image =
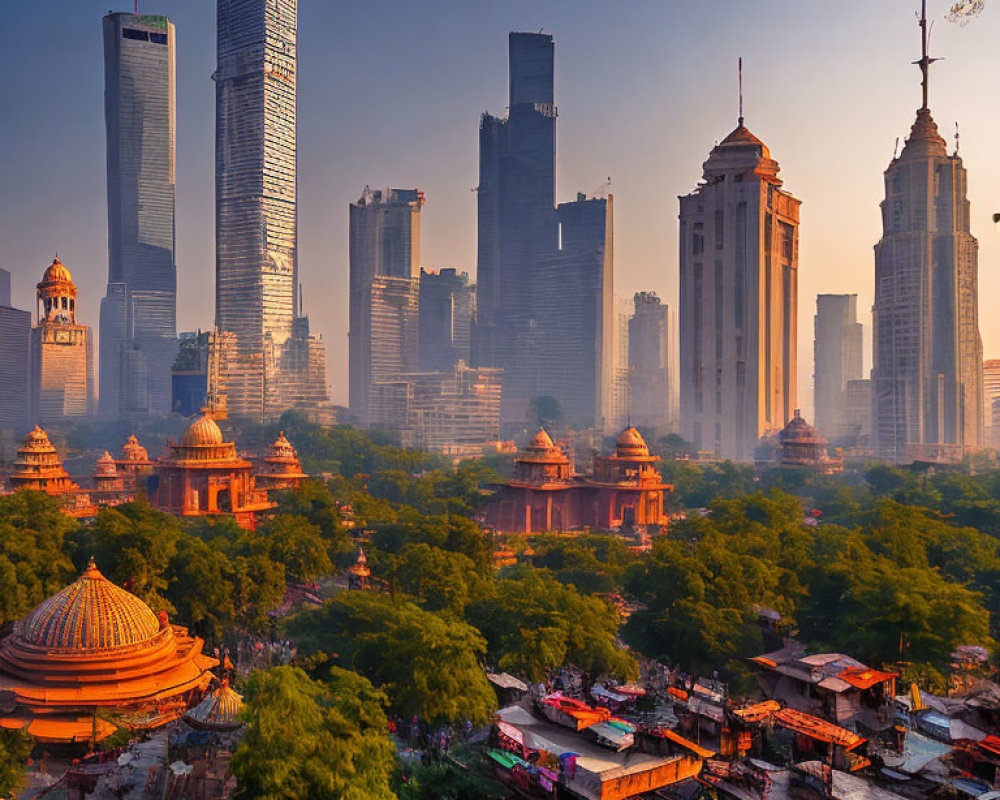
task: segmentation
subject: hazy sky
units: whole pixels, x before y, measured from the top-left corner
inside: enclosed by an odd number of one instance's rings
[[[677,293],[677,196],[693,189],[710,148],[736,125],[736,57],[743,56],[746,125],[772,149],[787,189],[802,200],[799,275],[799,403],[811,415],[813,317],[817,292],[858,292],[869,350],[874,244],[879,237],[882,176],[897,137],[905,138],[919,103],[917,0],[687,0],[367,0],[301,0],[299,8],[299,258],[308,315],[328,344],[333,400],[347,402],[347,208],[366,184],[424,189],[422,263],[475,271],[478,120],[481,111],[503,112],[506,95],[508,30],[545,31],[555,34],[559,200],[594,191],[611,175],[615,200],[615,287],[620,296],[651,288],[673,304]],[[79,283],[82,320],[95,328],[108,273],[101,18],[110,8],[97,0],[7,0],[0,11],[0,49],[6,69],[0,95],[0,265],[13,272],[15,305],[33,308],[33,288],[56,249]],[[980,240],[980,321],[986,357],[1000,356],[1000,314],[991,313],[999,279],[1000,235],[989,218],[1000,206],[1000,153],[997,146],[1000,2],[992,0],[981,16],[962,29],[943,19],[951,0],[928,0],[935,22],[931,50],[946,59],[932,67],[930,106],[951,149],[956,119],[961,123],[961,151],[970,174],[973,233]],[[215,4],[212,0],[141,0],[140,12],[168,14],[177,27],[177,248],[179,330],[211,327],[214,313],[214,118]]]

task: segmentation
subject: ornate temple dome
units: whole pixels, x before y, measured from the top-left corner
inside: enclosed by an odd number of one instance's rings
[[[533,450],[548,451],[554,447],[553,441],[547,432],[543,428],[535,435],[527,447],[528,450]]]
[[[0,712],[0,728],[24,728],[41,740],[57,742],[85,741],[92,737],[92,717],[97,708],[116,708],[130,720],[124,723],[137,728],[153,728],[177,718],[186,709],[191,690],[203,690],[212,679],[209,670],[219,662],[202,654],[203,640],[190,636],[185,628],[169,624],[165,614],[158,616],[138,598],[102,577],[92,560],[78,580],[39,605],[24,618],[14,624],[12,633],[0,642],[0,694],[9,698],[9,706]],[[98,739],[114,731],[113,725],[101,728]]]
[[[281,430],[278,437],[271,446],[268,454],[262,460],[261,470],[258,476],[260,486],[267,488],[290,488],[298,486],[308,476],[302,472],[302,468],[296,449]]]
[[[51,265],[45,271],[39,286],[53,284],[73,284],[73,279],[71,273],[59,259],[55,257]]]
[[[106,449],[104,453],[96,462],[95,467],[95,476],[113,476],[117,475],[117,466],[114,459]]]
[[[45,431],[36,425],[25,437],[22,447],[18,449],[10,477],[10,485],[16,489],[30,489],[46,491],[52,494],[62,494],[80,488],[70,480],[70,476],[63,467],[57,452]]]
[[[184,716],[184,721],[193,727],[200,729],[225,731],[237,729],[243,724],[239,716],[243,705],[243,697],[231,688],[227,679],[223,679],[220,685],[196,706],[188,711]]]
[[[92,558],[88,566],[78,580],[43,602],[14,626],[14,636],[24,643],[50,650],[69,651],[107,650],[111,648],[135,646],[153,639],[161,632],[160,621],[150,608],[138,598],[107,580],[96,567]]]
[[[645,457],[649,456],[649,451],[648,447],[639,431],[634,426],[628,426],[618,437],[616,441],[616,454],[623,457],[632,457],[636,456]]]
[[[752,145],[759,146],[762,150],[762,156],[765,158],[770,158],[769,150],[763,141],[750,132],[743,124],[741,120],[736,128],[721,141],[719,146],[736,145]]]
[[[223,445],[223,435],[218,425],[210,415],[207,410],[203,410],[202,416],[190,425],[181,438],[181,445],[188,446]]]
[[[135,435],[130,435],[125,445],[123,445],[123,460],[130,462],[148,462],[148,452],[146,448],[141,445]]]

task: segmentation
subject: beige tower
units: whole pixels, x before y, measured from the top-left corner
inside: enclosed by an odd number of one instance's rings
[[[67,268],[56,258],[46,270],[36,290],[38,321],[31,331],[31,410],[34,420],[46,424],[60,420],[65,417],[78,417],[90,415],[93,410],[93,367],[92,340],[89,326],[78,324],[76,316],[77,289]]]
[[[798,226],[800,201],[782,189],[778,166],[764,143],[744,127],[742,116],[737,127],[713,149],[703,168],[703,182],[690,194],[680,198],[679,252],[680,433],[700,450],[738,461],[751,461],[760,436],[783,429],[796,409],[796,349]]]

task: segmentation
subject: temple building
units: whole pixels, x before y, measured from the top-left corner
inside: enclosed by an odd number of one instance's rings
[[[56,450],[45,431],[37,426],[26,435],[22,447],[18,449],[12,472],[8,477],[11,490],[23,489],[44,491],[53,495],[61,495],[77,491],[81,488],[73,482],[63,466]]]
[[[76,315],[77,288],[68,269],[56,258],[46,270],[36,292],[38,321],[31,331],[30,348],[31,381],[29,388],[30,413],[35,421],[47,424],[68,417],[89,416],[93,411],[93,361],[91,332],[89,327],[78,323]]]
[[[829,443],[814,426],[810,425],[801,415],[799,409],[795,409],[793,418],[777,437],[776,447],[772,450],[765,445],[765,450],[771,450],[768,454],[769,466],[782,468],[799,469],[827,474],[842,471],[844,463],[842,455],[838,453],[837,458],[829,454]]]
[[[122,455],[115,462],[118,471],[124,475],[126,488],[134,491],[137,484],[144,484],[146,478],[153,473],[156,463],[149,458],[147,449],[140,444],[135,434],[129,436],[128,440],[122,448]]]
[[[119,471],[114,459],[106,449],[104,454],[97,460],[92,478],[94,488],[96,492],[105,497],[113,495],[121,495],[125,493],[125,474]]]
[[[243,705],[243,697],[230,687],[228,677],[225,677],[217,688],[209,694],[196,706],[188,711],[183,717],[184,721],[193,728],[215,732],[223,732],[234,731],[243,725],[240,715]]]
[[[590,474],[573,474],[567,453],[542,429],[516,459],[513,478],[500,485],[486,511],[487,524],[499,531],[529,533],[582,530],[588,528],[605,530],[641,527],[661,527],[666,525],[665,494],[673,489],[665,483],[654,465],[661,459],[652,455],[638,430],[630,426],[618,436],[614,453],[608,456],[595,455]]]
[[[0,727],[25,729],[38,741],[55,743],[94,742],[105,738],[120,728],[139,731],[159,727],[181,716],[211,682],[211,670],[219,661],[202,653],[203,641],[180,626],[170,624],[165,613],[157,615],[138,598],[104,578],[92,560],[78,580],[48,599],[15,624],[12,631],[0,644],[0,697],[6,698],[0,713]]]
[[[257,475],[257,486],[263,489],[284,489],[297,488],[308,476],[302,472],[301,464],[296,450],[285,436],[284,431],[281,431],[277,440],[272,444],[268,455],[262,459]]]
[[[233,516],[240,525],[251,529],[255,526],[257,513],[271,509],[276,505],[268,500],[266,490],[257,487],[252,463],[238,456],[234,442],[225,442],[219,426],[207,410],[187,428],[179,444],[171,444],[169,456],[157,464],[155,475],[148,481],[150,502],[162,510],[182,516],[195,516],[221,514]]]
[[[371,588],[371,571],[367,564],[367,558],[364,552],[363,548],[359,548],[359,552],[355,563],[348,568],[348,588],[354,590],[366,590]]]

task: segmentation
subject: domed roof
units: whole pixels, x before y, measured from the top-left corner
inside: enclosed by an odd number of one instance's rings
[[[25,436],[23,450],[35,452],[55,452],[55,449],[45,431],[37,425]]]
[[[815,427],[811,425],[802,417],[799,409],[795,409],[793,418],[779,434],[779,440],[782,444],[799,443],[828,444],[827,440],[821,435]]]
[[[769,151],[766,145],[757,137],[753,134],[744,126],[741,118],[740,122],[736,128],[721,141],[720,146],[731,145],[754,145],[762,147],[764,158],[770,157]]]
[[[148,451],[139,442],[134,434],[129,436],[128,440],[121,450],[123,450],[124,460],[134,462],[143,461],[148,461]]]
[[[230,730],[238,728],[242,723],[239,716],[243,705],[243,697],[229,686],[228,679],[224,679],[218,688],[206,697],[196,706],[190,710],[184,715],[184,719],[193,727],[214,730]]]
[[[649,454],[648,447],[639,431],[633,426],[628,426],[618,437],[616,441],[616,449],[619,454],[639,455],[646,456]]]
[[[223,444],[223,438],[221,430],[208,411],[204,410],[202,416],[190,425],[181,438],[181,446],[219,445]]]
[[[104,453],[96,462],[95,475],[114,475],[117,471],[117,467],[114,459],[106,449]]]
[[[160,620],[143,601],[109,581],[100,573],[92,560],[78,580],[46,600],[15,625],[14,635],[24,643],[49,650],[91,651],[130,647],[154,639],[161,630]]]
[[[42,283],[73,283],[73,279],[70,272],[60,260],[56,257],[51,264],[45,271],[42,278]]]
[[[547,432],[543,428],[536,434],[528,445],[527,449],[534,450],[548,450],[554,447],[553,441]]]

